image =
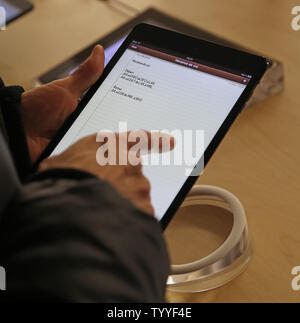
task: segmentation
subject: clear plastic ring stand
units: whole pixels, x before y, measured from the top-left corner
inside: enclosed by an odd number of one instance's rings
[[[192,206],[209,205],[224,209],[231,213],[233,219],[231,231],[225,240],[220,246],[207,256],[199,260],[185,264],[171,266],[171,274],[168,279],[167,284],[167,289],[172,291],[183,292],[200,292],[209,290],[223,285],[235,278],[245,270],[252,256],[253,250],[251,240],[249,236],[248,227],[245,212],[241,203],[237,197],[228,191],[215,186],[195,185],[192,189],[182,205],[181,208]],[[185,247],[188,248],[188,240]],[[201,213],[197,214],[201,218]]]

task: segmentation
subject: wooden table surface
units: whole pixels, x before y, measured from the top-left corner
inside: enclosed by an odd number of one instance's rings
[[[292,0],[253,0],[249,1],[235,0],[185,0],[130,0],[130,4],[141,10],[149,6],[154,6],[168,13],[247,47],[283,61],[285,69],[285,91],[244,111],[239,117],[218,149],[198,183],[216,185],[228,189],[239,197],[246,210],[250,230],[255,246],[254,256],[247,270],[240,276],[230,283],[214,290],[197,294],[180,294],[167,292],[168,301],[199,302],[287,301],[296,302],[300,301],[300,291],[294,291],[291,286],[292,276],[291,271],[294,266],[300,266],[300,151],[299,147],[300,125],[300,31],[296,32],[291,27],[292,7],[300,4]],[[8,84],[21,84],[27,89],[31,87],[34,78],[124,22],[129,18],[100,1],[91,0],[69,0],[31,0],[35,5],[35,10],[9,25],[6,31],[0,33],[0,67],[1,75]],[[189,248],[188,239],[185,248]]]

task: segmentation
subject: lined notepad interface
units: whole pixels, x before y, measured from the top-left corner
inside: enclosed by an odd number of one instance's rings
[[[241,74],[233,73],[198,62],[189,57],[177,56],[145,45],[138,42],[132,42],[128,48],[123,54],[81,113],[54,150],[52,155],[59,154],[80,138],[100,131],[107,130],[118,132],[120,123],[126,122],[128,130],[141,129],[150,130],[172,130],[176,129],[180,131],[189,130],[193,131],[200,130],[204,132],[204,151],[214,137],[220,127],[249,82],[251,77]],[[151,198],[157,220],[161,219],[187,179],[186,165],[145,165],[143,169],[144,175],[149,179],[151,186]],[[182,149],[182,145],[176,145],[172,153],[176,154],[176,149]],[[200,159],[200,155],[195,157]]]

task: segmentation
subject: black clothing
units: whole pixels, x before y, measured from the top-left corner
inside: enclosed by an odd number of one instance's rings
[[[23,91],[22,87],[17,86],[5,87],[0,85],[0,127],[10,149],[11,154],[15,163],[15,166],[19,175],[22,179],[29,174],[30,170],[30,163],[28,147],[27,146],[25,134],[19,107],[20,107],[21,95]]]
[[[155,219],[134,207],[132,203],[123,197],[108,183],[99,179],[88,173],[72,169],[63,169],[49,170],[31,175],[28,150],[20,113],[20,97],[23,90],[19,87],[6,87],[0,81],[0,140],[0,265],[6,269],[7,280],[6,284],[7,290],[0,293],[0,301],[35,301],[122,302],[160,302],[164,300],[165,285],[169,268],[167,253],[159,225]]]

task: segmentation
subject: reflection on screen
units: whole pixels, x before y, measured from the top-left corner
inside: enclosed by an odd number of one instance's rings
[[[105,49],[105,62],[104,66],[108,65],[106,64],[108,63],[119,48],[127,36],[127,35],[125,36],[116,42]]]
[[[105,47],[104,53],[105,51],[105,58],[104,67],[106,66],[116,52],[119,48],[127,36],[127,35],[125,36],[116,42],[106,48]],[[71,74],[79,67],[77,66],[73,68],[68,74]]]
[[[6,13],[6,21],[9,21],[20,13],[20,9],[17,7],[3,0],[0,0],[0,7],[3,7],[5,9]]]
[[[208,146],[232,108],[246,87],[249,79],[237,74],[230,73],[195,62],[189,58],[185,59],[152,49],[137,42],[133,42],[119,60],[76,120],[67,132],[53,152],[53,154],[58,154],[82,137],[107,129],[118,132],[119,122],[126,121],[129,130],[137,129],[154,130],[174,129],[195,131],[199,129],[204,131],[204,147]],[[151,197],[157,219],[161,219],[187,179],[186,166],[161,166],[145,166],[142,170],[151,183]],[[174,152],[181,147],[176,145]],[[111,48],[112,53],[115,48]]]

